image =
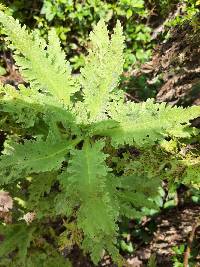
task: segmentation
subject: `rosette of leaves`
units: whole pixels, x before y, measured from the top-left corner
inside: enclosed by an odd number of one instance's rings
[[[65,237],[71,233],[71,245],[78,244],[85,252],[89,253],[94,263],[98,263],[105,250],[110,254],[115,262],[120,266],[121,260],[116,246],[118,233],[118,221],[124,216],[131,218],[141,216],[143,206],[155,208],[155,204],[151,200],[158,192],[161,180],[150,177],[144,177],[143,174],[117,175],[109,164],[109,157],[112,157],[112,151],[124,145],[133,145],[147,150],[167,137],[185,138],[193,134],[189,129],[190,121],[200,115],[200,107],[195,106],[190,108],[172,107],[165,104],[154,104],[153,100],[141,103],[125,102],[121,91],[117,88],[120,74],[122,73],[124,61],[123,57],[124,39],[120,22],[118,22],[110,38],[105,22],[101,20],[94,28],[90,35],[92,46],[88,53],[86,63],[78,77],[72,76],[69,63],[65,60],[65,56],[61,49],[59,41],[53,29],[49,34],[48,44],[34,32],[29,33],[18,21],[0,11],[0,22],[7,36],[7,41],[14,52],[16,62],[25,80],[31,85],[26,89],[23,85],[17,90],[10,86],[1,86],[0,108],[1,112],[1,129],[6,135],[0,160],[0,188],[8,190],[13,197],[21,197],[25,204],[17,211],[12,225],[2,225],[1,229],[6,233],[0,249],[0,257],[6,257],[14,250],[20,261],[20,266],[26,266],[32,252],[27,249],[34,241],[36,237],[35,229],[43,227],[46,221],[55,220],[59,216],[73,225],[71,232],[66,233]],[[34,221],[25,228],[20,220],[22,215],[34,211],[35,215]],[[17,242],[8,242],[11,235],[19,237],[20,247]],[[61,229],[58,234],[52,235],[55,240]]]

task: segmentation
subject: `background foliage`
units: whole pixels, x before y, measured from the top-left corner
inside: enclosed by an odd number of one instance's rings
[[[75,70],[83,65],[85,52],[88,45],[88,34],[101,17],[102,18],[109,22],[111,30],[115,24],[117,19],[119,19],[124,27],[124,31],[126,39],[126,61],[125,68],[127,68],[137,61],[143,62],[148,59],[151,53],[151,38],[150,34],[151,30],[147,23],[147,18],[148,12],[145,6],[145,1],[141,0],[129,0],[111,1],[93,0],[83,1],[61,0],[28,1],[21,0],[23,1],[8,1],[11,12],[14,17],[19,19],[31,28],[37,28],[39,32],[42,36],[46,37],[49,29],[55,27],[58,34],[62,42],[62,45],[71,61]]]
[[[163,20],[168,19],[166,25],[173,27],[176,25],[182,25],[188,21],[196,27],[198,26],[199,0],[184,0],[180,1],[174,0],[122,0],[118,1],[108,0],[88,0],[82,1],[78,0],[74,1],[70,0],[36,0],[32,1],[18,0],[2,0],[3,3],[10,7],[10,14],[17,18],[31,28],[37,30],[40,34],[46,38],[49,30],[54,27],[62,43],[62,45],[75,71],[79,69],[83,65],[86,52],[89,45],[88,40],[88,34],[100,18],[104,18],[109,24],[109,28],[112,29],[118,18],[123,24],[126,43],[125,54],[125,63],[124,67],[127,71],[134,64],[139,63],[143,63],[149,59],[156,40],[152,40],[152,30]],[[183,6],[181,13],[174,18],[170,19],[170,14],[178,3]]]

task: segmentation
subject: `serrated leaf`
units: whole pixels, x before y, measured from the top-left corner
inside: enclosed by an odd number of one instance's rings
[[[47,173],[38,174],[33,175],[31,180],[30,185],[28,189],[29,195],[29,199],[28,206],[30,207],[34,207],[34,205],[38,205],[37,204],[40,200],[40,198],[44,197],[44,194],[49,194],[51,188],[57,177],[57,174],[53,172],[49,172]]]
[[[9,183],[7,182],[14,181],[17,179],[22,178],[26,175],[32,173],[37,173],[57,170],[60,168],[62,163],[65,159],[66,154],[69,152],[70,142],[65,141],[61,141],[53,144],[51,140],[47,141],[37,140],[39,141],[27,141],[23,144],[14,144],[11,151],[9,155],[5,155],[1,156],[0,161],[0,171],[1,175],[0,184]]]
[[[30,245],[31,239],[32,239],[32,235],[35,229],[27,226],[23,224],[17,224],[13,225],[10,225],[6,226],[0,225],[0,234],[2,234],[4,239],[0,247],[0,257],[6,257],[12,252],[16,249],[18,249],[17,257],[19,258],[19,262],[24,266],[27,254],[27,250]]]
[[[104,142],[100,141],[93,144],[85,143],[82,150],[74,150],[72,154],[73,156],[69,163],[68,169],[61,174],[59,178],[62,187],[65,191],[67,196],[77,204],[80,203],[80,207],[77,213],[77,217],[78,227],[83,230],[85,239],[84,238],[83,247],[85,250],[89,249],[93,256],[91,257],[97,262],[101,258],[102,249],[108,249],[108,245],[105,241],[106,238],[114,241],[115,239],[117,228],[116,222],[118,214],[117,208],[110,198],[110,193],[107,182],[107,177],[109,169],[105,164],[106,155],[101,151],[104,146]],[[98,252],[93,249],[96,245],[98,248]]]
[[[114,121],[119,122],[118,126],[112,129],[103,129],[96,132],[96,134],[110,136],[114,145],[134,144],[135,143],[140,146],[144,146],[147,144],[152,144],[165,138],[165,136],[176,136],[177,130],[180,136],[185,137],[185,129],[187,125],[190,125],[189,121],[200,116],[200,106],[195,106],[185,109],[181,107],[174,107],[168,106],[164,103],[160,104],[154,104],[152,99],[146,102],[142,103],[137,103],[127,102],[129,103],[116,102],[110,105],[109,115]]]
[[[155,177],[151,178],[150,178],[143,176],[139,176],[132,174],[134,175],[127,176],[123,176],[117,179],[117,183],[118,190],[116,193],[119,200],[119,204],[121,209],[121,214],[124,214],[126,217],[133,218],[141,217],[142,213],[143,215],[142,209],[143,207],[148,208],[158,208],[158,206],[155,201],[152,201],[152,198],[156,197],[160,194],[158,193],[161,181],[161,180]]]
[[[69,68],[63,68],[63,65],[59,65],[61,56],[59,54],[57,55],[59,59],[57,63],[56,54],[58,49],[53,52],[55,52],[51,58],[48,53],[48,49],[46,50],[46,45],[43,39],[39,38],[36,33],[28,33],[25,26],[21,27],[19,21],[5,14],[4,12],[0,11],[0,21],[8,37],[12,44],[17,50],[15,54],[15,59],[18,66],[25,79],[31,83],[31,87],[37,90],[46,90],[67,106],[69,106],[71,103],[70,97],[78,90],[72,78],[70,73]],[[56,40],[56,36],[51,34],[50,39]]]
[[[105,113],[111,92],[115,89],[118,83],[119,77],[123,70],[123,46],[124,38],[122,34],[122,28],[119,21],[110,40],[109,39],[107,28],[104,21],[101,19],[90,36],[92,47],[86,60],[85,67],[81,69],[81,76],[80,80],[83,90],[84,104],[87,110],[89,116],[89,120],[92,121],[100,120],[105,117]]]
[[[197,157],[197,158],[193,164],[190,163],[186,168],[186,169],[183,176],[183,183],[187,185],[187,186],[191,186],[195,188],[200,189],[200,157]]]

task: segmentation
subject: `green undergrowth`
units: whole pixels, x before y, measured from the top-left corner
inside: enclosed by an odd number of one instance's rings
[[[84,65],[85,57],[87,51],[86,49],[89,45],[88,33],[91,31],[93,26],[102,18],[109,23],[109,28],[112,29],[118,19],[120,20],[124,28],[124,33],[126,38],[125,63],[124,67],[127,69],[137,62],[143,62],[147,60],[151,54],[152,45],[151,42],[151,29],[146,23],[148,14],[148,10],[145,5],[145,1],[141,0],[135,0],[105,1],[99,0],[79,1],[63,0],[25,1],[26,0],[14,1],[10,0],[9,3],[5,0],[5,4],[9,6],[11,14],[32,29],[36,29],[39,34],[47,39],[47,36],[50,29],[55,28],[64,49],[72,65],[74,71],[77,71]]]

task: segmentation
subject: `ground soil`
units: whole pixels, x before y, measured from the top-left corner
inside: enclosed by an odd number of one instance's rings
[[[195,222],[200,216],[200,205],[188,204],[183,206],[170,209],[166,210],[156,217],[149,221],[143,226],[144,228],[153,220],[157,227],[157,228],[148,244],[145,245],[142,243],[139,245],[132,255],[123,255],[127,260],[128,266],[133,267],[144,267],[148,265],[149,258],[154,254],[157,263],[156,267],[172,267],[173,263],[172,259],[175,254],[173,248],[182,244],[186,244],[187,245],[189,237]],[[94,267],[94,265],[76,248],[75,248],[71,257],[72,262],[74,267]],[[195,237],[193,243],[198,251],[198,255],[196,255],[196,263],[195,267],[200,267],[200,227],[198,227],[195,232]],[[111,263],[109,257],[105,257],[103,261],[98,267],[117,267],[116,265]],[[179,257],[183,260],[184,254]]]

